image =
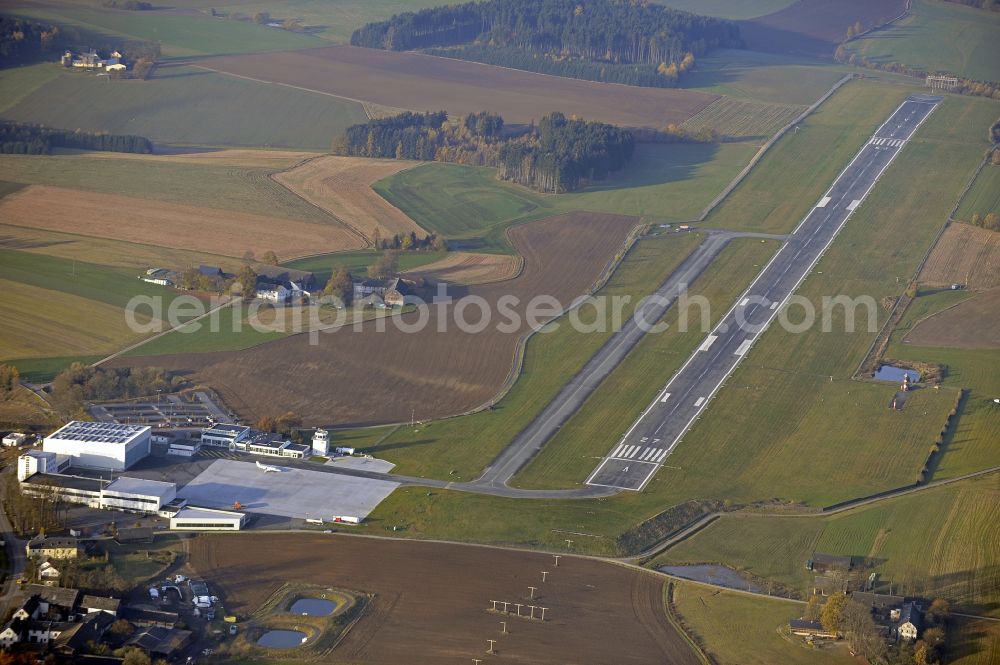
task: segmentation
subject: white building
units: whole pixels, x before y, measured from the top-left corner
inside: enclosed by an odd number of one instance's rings
[[[193,457],[201,448],[201,442],[193,439],[179,439],[171,441],[166,454],[170,455],[188,457]]]
[[[22,445],[27,441],[28,435],[24,433],[16,432],[12,432],[2,438],[2,444],[6,447],[17,447]]]
[[[150,454],[152,427],[99,422],[72,421],[44,439],[43,446],[44,451],[72,457],[72,465],[77,467],[117,470],[121,471],[129,468]]]
[[[55,453],[38,450],[30,450],[24,454],[18,457],[18,480],[23,481],[37,473],[58,473],[69,466],[70,458],[56,455]]]
[[[126,477],[119,477],[102,490],[102,508],[129,512],[158,513],[162,506],[176,499],[176,485],[173,483]]]
[[[239,531],[245,523],[245,515],[239,512],[195,507],[184,507],[170,518],[170,529],[175,530],[220,531]]]
[[[201,440],[202,445],[232,448],[234,444],[241,442],[250,435],[251,428],[246,426],[219,423],[207,428],[202,431]]]
[[[312,451],[313,455],[323,456],[327,456],[329,452],[329,431],[322,429],[317,429],[314,434],[312,440]]]

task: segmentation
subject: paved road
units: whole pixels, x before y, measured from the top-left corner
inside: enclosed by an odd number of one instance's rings
[[[853,211],[860,205],[881,175],[920,125],[936,107],[942,98],[914,95],[903,102],[858,153],[774,257],[696,351],[666,385],[623,437],[600,462],[587,481],[587,485],[637,491],[643,489],[753,344],[772,321],[834,239]]]

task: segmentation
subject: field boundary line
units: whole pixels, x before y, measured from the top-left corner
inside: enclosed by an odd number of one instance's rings
[[[951,224],[955,214],[976,179],[990,158],[991,149],[984,154],[982,160],[959,194],[953,207],[925,252],[923,257],[907,282],[907,289],[910,283],[916,283],[920,273],[947,229]],[[874,363],[883,356],[889,340],[894,329],[889,329],[897,310],[904,297],[899,296],[890,311],[886,321],[862,358],[851,378],[855,380],[866,380],[861,375],[864,368]],[[905,309],[899,315],[897,322],[901,320],[915,296],[907,300]],[[884,337],[886,346],[879,351],[877,347]],[[871,354],[878,353],[877,357]]]
[[[713,210],[730,194],[735,190],[750,173],[753,168],[761,161],[767,151],[785,135],[787,131],[801,122],[812,113],[847,82],[857,77],[853,72],[842,77],[825,93],[808,107],[798,116],[782,128],[758,149],[750,161],[722,191],[701,212],[692,222],[703,222]]]
[[[674,605],[674,593],[675,583],[671,580],[666,582],[662,593],[664,610],[668,623],[682,636],[698,659],[704,665],[717,665],[715,661],[709,656],[695,638],[694,630],[689,630],[683,623],[683,618]]]

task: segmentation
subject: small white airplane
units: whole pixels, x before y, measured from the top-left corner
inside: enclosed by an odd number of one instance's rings
[[[256,461],[256,465],[258,468],[266,473],[274,472],[279,474],[282,470],[276,466],[262,464],[260,461]]]

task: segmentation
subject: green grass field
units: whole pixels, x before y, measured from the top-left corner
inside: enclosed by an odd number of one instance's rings
[[[180,57],[248,53],[305,48],[325,45],[324,41],[314,36],[261,26],[247,21],[238,21],[213,18],[205,14],[187,14],[171,12],[107,10],[95,3],[71,2],[54,3],[41,6],[14,2],[5,7],[4,13],[30,18],[83,36],[94,35],[113,36],[160,43],[163,55],[167,57]]]
[[[982,219],[988,214],[992,212],[1000,215],[1000,166],[987,164],[977,176],[969,190],[963,198],[955,214],[955,218],[967,222],[971,221],[972,215],[977,212]]]
[[[35,383],[44,383],[50,381],[63,370],[75,362],[90,364],[101,359],[100,355],[82,355],[77,356],[19,359],[14,363],[18,368],[22,379]]]
[[[801,617],[804,605],[713,590],[688,584],[679,583],[674,586],[674,600],[676,609],[689,629],[705,644],[709,654],[718,665],[771,665],[778,662],[787,665],[810,665],[814,664],[849,665],[855,662],[844,645],[820,649],[807,647],[802,639],[790,637],[787,631],[787,621]]]
[[[441,164],[430,164],[407,170],[376,183],[374,189],[425,228],[441,233],[450,239],[461,239],[472,248],[489,251],[511,251],[502,231],[512,222],[577,210],[585,210],[643,216],[652,221],[684,221],[695,217],[750,159],[755,148],[747,144],[731,143],[719,145],[692,144],[640,145],[629,167],[622,173],[583,191],[560,195],[543,195],[525,188],[496,180],[493,169]]]
[[[814,551],[885,560],[876,568],[883,582],[891,582],[902,594],[929,597],[943,596],[966,611],[1000,617],[1000,550],[997,531],[991,527],[1000,517],[1000,489],[996,474],[885,501],[832,516],[799,517],[789,518],[747,515],[723,516],[706,528],[657,557],[654,564],[719,563],[807,591],[812,578],[803,566]]]
[[[474,414],[422,424],[413,429],[407,426],[400,427],[378,445],[365,450],[369,453],[397,464],[396,473],[454,480],[471,480],[547,403],[569,379],[609,337],[610,333],[577,333],[563,316],[547,332],[533,336],[527,343],[521,373],[511,390],[492,409]],[[701,240],[693,233],[676,236],[664,236],[642,240],[629,252],[600,294],[611,297],[628,295],[633,299],[623,310],[625,316],[629,315],[638,299],[654,290]],[[593,321],[593,308],[581,310],[580,321]]]
[[[1000,27],[1000,13],[975,9],[956,3],[927,0],[913,0],[909,15],[889,27],[853,41],[847,45],[850,52],[880,63],[900,63],[930,71],[941,71],[977,80],[1000,81],[1000,54],[997,47],[996,35]]]
[[[698,59],[695,68],[681,79],[682,88],[771,103],[805,105],[813,103],[832,87],[848,70],[843,68],[799,57],[740,50],[716,49]]]
[[[688,332],[679,332],[676,308],[671,308],[665,320],[671,327],[664,333],[647,335],[589,398],[578,412],[568,420],[533,461],[514,478],[514,485],[531,488],[580,487],[598,460],[606,453],[660,390],[667,379],[703,340],[706,333],[699,325],[700,312],[696,309],[691,312]],[[711,325],[715,324],[778,248],[778,243],[751,239],[735,239],[715,260],[705,273],[689,287],[689,297],[706,297],[711,305]]]
[[[220,164],[180,162],[154,156],[117,156],[107,153],[77,153],[46,156],[0,155],[0,180],[20,183],[49,185],[146,198],[180,204],[202,206],[328,224],[330,217],[268,178],[271,169]]]
[[[366,121],[367,117],[360,104],[339,98],[223,75],[194,67],[160,66],[147,81],[113,80],[89,73],[65,70],[54,63],[44,63],[30,68],[52,70],[57,75],[3,111],[4,119],[44,124],[48,126],[146,136],[155,142],[194,145],[272,147],[328,150],[332,140],[348,126]],[[6,83],[0,78],[0,90],[6,89]],[[72,106],[62,102],[67,99],[74,99]]]

